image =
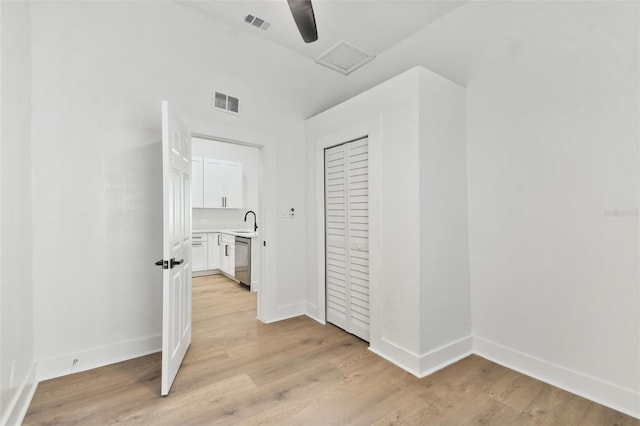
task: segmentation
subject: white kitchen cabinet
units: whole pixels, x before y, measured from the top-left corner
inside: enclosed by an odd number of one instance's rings
[[[231,235],[223,234],[221,235],[220,258],[220,270],[229,276],[233,277],[235,273],[235,237]]]
[[[192,271],[195,272],[202,271],[208,269],[208,264],[207,266],[208,259],[207,234],[201,233],[196,234],[192,234]]]
[[[203,161],[203,208],[242,208],[243,204],[243,182],[242,163],[205,158]]]
[[[208,254],[207,269],[213,270],[214,269],[220,269],[220,249],[222,245],[221,240],[221,233],[209,233],[207,246],[208,250]]]
[[[191,191],[192,197],[192,208],[203,208],[203,159],[195,156],[192,160],[192,187]]]

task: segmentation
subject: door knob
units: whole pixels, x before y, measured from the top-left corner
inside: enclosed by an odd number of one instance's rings
[[[174,259],[176,258],[171,258],[173,259],[170,259],[170,269],[172,269],[176,266],[182,264],[184,261],[184,259],[178,260]]]
[[[155,265],[160,266],[164,269],[169,269],[168,262],[163,260],[164,259],[161,259],[157,261],[156,260]]]

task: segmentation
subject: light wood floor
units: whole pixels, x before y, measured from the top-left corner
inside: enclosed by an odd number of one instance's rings
[[[466,425],[640,425],[640,421],[495,364],[477,356],[471,356],[423,379],[416,378],[368,351],[366,343],[331,325],[323,326],[305,317],[301,317],[269,325],[255,321],[255,294],[221,276],[193,279],[193,342],[168,398],[160,397],[160,354],[155,354],[85,372],[43,382],[39,385],[24,424],[104,425],[108,424],[182,425],[239,424],[316,425],[373,424]]]

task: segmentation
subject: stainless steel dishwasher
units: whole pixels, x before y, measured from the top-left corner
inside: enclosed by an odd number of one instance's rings
[[[244,285],[251,287],[251,238],[236,236],[235,239],[235,273],[234,278]]]

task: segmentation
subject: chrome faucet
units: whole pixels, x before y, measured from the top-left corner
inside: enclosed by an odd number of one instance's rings
[[[257,222],[256,215],[254,211],[247,211],[244,218],[244,222],[248,221],[247,220],[247,217],[249,213],[252,213],[254,217],[254,232],[257,232],[258,227]]]

